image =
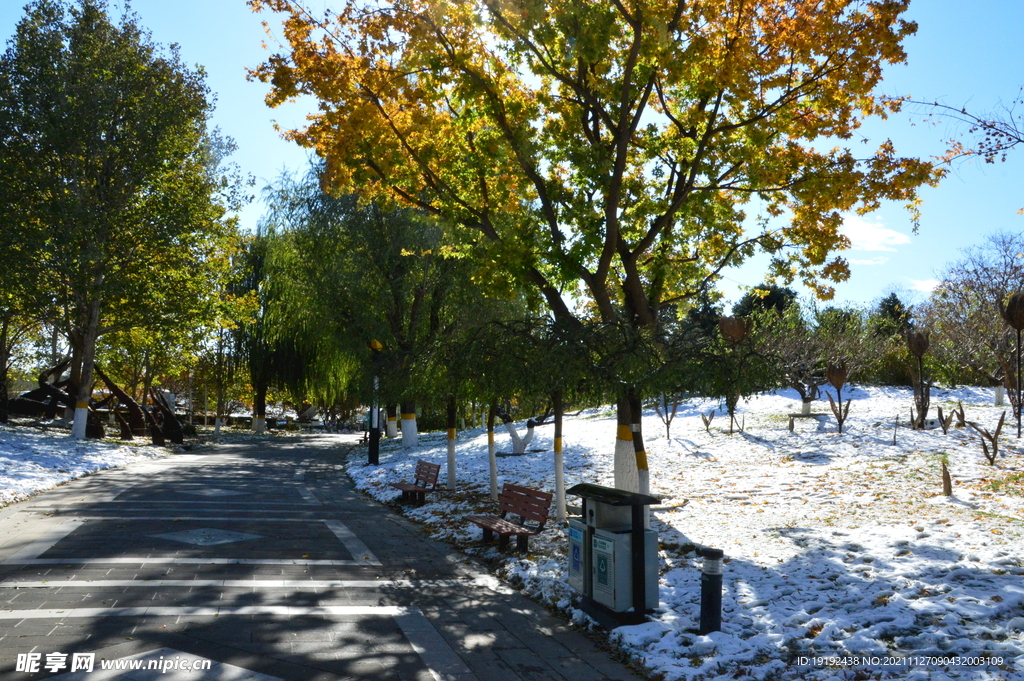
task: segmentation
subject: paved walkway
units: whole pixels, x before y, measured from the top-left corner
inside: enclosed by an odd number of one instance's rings
[[[90,475],[0,512],[0,677],[7,679],[133,679],[247,681],[352,679],[410,681],[565,681],[636,680],[636,676],[558,618],[496,581],[463,555],[425,537],[414,524],[352,490],[340,467],[339,437],[309,436],[222,446]],[[24,664],[38,663],[38,671],[14,673],[19,653]],[[142,669],[101,672],[103,661]],[[93,672],[72,666],[86,664],[93,653]],[[183,671],[192,666],[211,666],[209,671]]]

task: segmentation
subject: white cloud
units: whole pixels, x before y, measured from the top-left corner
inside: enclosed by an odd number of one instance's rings
[[[869,222],[859,215],[846,215],[840,231],[851,241],[852,250],[871,251],[895,251],[897,246],[910,243],[910,236],[887,228],[879,222]]]
[[[934,279],[918,280],[908,278],[910,283],[910,287],[914,290],[929,293],[933,291],[940,283],[939,281]]]
[[[889,259],[883,255],[868,259],[849,259],[849,263],[857,265],[883,265],[887,263]]]

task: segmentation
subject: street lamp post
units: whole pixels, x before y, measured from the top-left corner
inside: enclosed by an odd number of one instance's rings
[[[377,376],[374,376],[374,389],[370,417],[369,445],[368,450],[368,463],[374,465],[379,465],[379,452],[380,430],[378,400],[379,380]]]
[[[373,393],[369,417],[369,424],[368,465],[379,465],[380,418],[379,411],[379,378],[377,374],[377,360],[383,347],[379,341],[372,339],[369,344],[372,353],[373,379]]]

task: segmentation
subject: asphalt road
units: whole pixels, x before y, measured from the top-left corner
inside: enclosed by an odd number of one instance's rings
[[[90,475],[0,511],[0,679],[88,679],[257,681],[331,679],[418,681],[589,681],[637,679],[632,672],[558,618],[504,586],[463,555],[424,536],[414,524],[353,490],[340,467],[342,451],[354,442],[338,436],[303,436],[221,446]],[[103,663],[124,667],[103,672]]]

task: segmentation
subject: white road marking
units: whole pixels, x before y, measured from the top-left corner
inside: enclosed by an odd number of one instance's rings
[[[187,505],[193,508],[201,508],[205,506],[221,505],[232,506],[305,506],[310,504],[295,502],[249,501],[219,501],[206,499],[200,500],[153,500],[135,499],[133,500],[107,500],[102,503],[115,504],[162,505]],[[23,512],[29,512],[33,510],[54,510],[69,509],[72,505],[83,506],[94,506],[94,501],[83,501],[81,502],[69,502],[64,504],[48,505],[32,505],[20,510]],[[316,501],[317,506],[323,505]]]
[[[380,562],[364,560],[304,559],[261,559],[227,558],[153,557],[144,556],[134,557],[119,556],[104,558],[56,558],[50,559],[36,558],[16,560],[9,559],[1,564],[22,565],[63,565],[130,564],[134,565],[157,564],[222,565],[288,565],[311,566],[315,565],[342,566],[380,565]]]
[[[157,580],[137,579],[135,580],[76,580],[16,581],[0,582],[0,588],[97,588],[120,587],[203,587],[268,589],[275,588],[306,589],[399,587],[397,588],[420,587],[432,585],[451,587],[460,583],[450,580],[304,580],[219,580],[215,579],[175,580]]]
[[[102,516],[71,515],[67,517],[79,520],[119,520],[123,521],[140,520],[192,521],[201,521],[212,522],[216,521],[233,522],[249,522],[256,521],[261,523],[268,522],[310,523],[319,522],[327,522],[328,519],[318,518],[270,518],[247,516],[223,517],[209,516]]]
[[[353,560],[305,560],[277,559],[273,560],[251,559],[171,559],[159,557],[135,557],[79,559],[42,559],[38,557],[80,526],[80,521],[91,520],[147,520],[225,522],[239,521],[250,522],[255,519],[247,517],[202,517],[182,516],[174,517],[152,516],[74,516],[55,528],[39,539],[24,547],[0,564],[22,565],[35,564],[71,564],[115,562],[140,563],[178,562],[192,564],[285,564],[308,565],[382,565],[365,544],[340,521],[332,519],[300,518],[257,518],[259,522],[281,522],[324,523],[349,552],[353,556]]]
[[[335,520],[324,520],[324,522],[356,560],[362,560],[364,564],[375,565],[381,565],[365,544],[352,531],[339,521]]]
[[[335,616],[381,616],[396,617],[418,612],[414,609],[402,606],[289,606],[255,605],[235,607],[194,607],[160,606],[96,608],[41,609],[21,610],[0,610],[0,620],[45,619],[75,619],[105,617],[165,617],[198,616],[265,615],[305,616],[310,615]]]

